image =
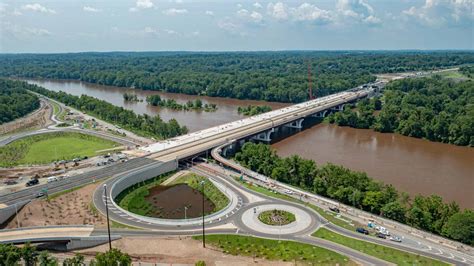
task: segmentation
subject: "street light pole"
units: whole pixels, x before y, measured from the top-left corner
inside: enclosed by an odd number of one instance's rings
[[[184,207],[185,220],[187,220],[187,206]]]
[[[205,180],[201,181],[202,189],[202,227],[203,243],[203,248],[205,248],[205,224],[204,203],[204,181]]]
[[[106,210],[107,224],[108,234],[109,246],[109,250],[111,250],[112,249],[111,242],[110,226],[109,219],[108,207],[107,194],[107,187],[105,183],[103,186],[104,187],[105,203]]]

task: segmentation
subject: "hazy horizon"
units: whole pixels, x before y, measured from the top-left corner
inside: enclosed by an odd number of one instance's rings
[[[387,1],[361,0],[251,1],[144,0],[66,1],[42,0],[3,0],[0,4],[0,53],[50,53],[131,51],[216,52],[251,51],[318,51],[435,50],[472,50],[474,41],[473,31],[474,15],[471,0],[446,1],[441,0]]]

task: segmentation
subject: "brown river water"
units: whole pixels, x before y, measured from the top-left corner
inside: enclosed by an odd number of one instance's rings
[[[383,182],[392,184],[401,191],[405,191],[412,195],[421,194],[425,195],[436,194],[441,196],[447,201],[456,201],[461,207],[474,209],[474,148],[456,146],[407,137],[396,134],[380,133],[369,130],[354,129],[323,124],[319,124],[272,145],[282,156],[297,154],[305,158],[315,160],[319,165],[328,162],[342,165],[351,169],[366,172],[372,177]],[[158,114],[165,120],[173,118],[177,119],[179,123],[187,126],[191,132],[243,118],[237,112],[238,106],[255,105],[269,105],[276,109],[287,104],[232,99],[196,96],[129,89],[71,81],[36,80],[31,82],[55,91],[61,90],[74,95],[86,94],[135,111],[142,114],[146,113],[152,115]],[[219,109],[215,112],[175,111],[147,105],[144,98],[152,94],[158,94],[164,98],[171,98],[181,103],[198,98],[202,99],[204,103],[216,103]],[[124,102],[122,94],[127,91],[136,93],[145,102],[129,103]]]

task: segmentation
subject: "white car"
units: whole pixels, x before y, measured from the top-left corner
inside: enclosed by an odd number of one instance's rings
[[[396,236],[392,236],[388,239],[395,242],[402,242],[401,238]]]
[[[287,194],[292,195],[294,192],[288,189],[287,188],[284,192]]]

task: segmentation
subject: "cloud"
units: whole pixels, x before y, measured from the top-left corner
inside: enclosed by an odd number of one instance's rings
[[[321,24],[326,24],[334,20],[333,15],[330,11],[329,11],[321,9],[314,5],[308,3],[304,3],[299,6],[300,7],[290,9],[290,12],[295,21],[310,21],[315,22]]]
[[[342,20],[347,19],[358,22],[370,24],[374,25],[382,22],[377,16],[376,18],[375,12],[372,6],[365,0],[339,0],[336,4],[336,9],[340,16],[339,18]]]
[[[87,12],[98,13],[96,12],[101,12],[101,10],[90,6],[84,6],[83,9],[83,11]]]
[[[267,6],[267,13],[272,17],[278,20],[287,20],[289,16],[288,14],[286,5],[281,2],[278,2],[274,4],[273,3],[269,3]]]
[[[258,2],[256,2],[252,5],[257,9],[261,9],[263,6]]]
[[[43,13],[57,14],[56,13],[56,11],[52,9],[47,8],[37,3],[33,4],[27,4],[22,6],[21,9],[25,10],[38,12]]]
[[[254,11],[251,12],[246,9],[241,9],[237,11],[237,16],[249,22],[258,23],[262,22],[263,18],[262,14],[258,12]]]
[[[206,13],[205,14],[209,16],[214,16],[214,12],[209,10],[208,10],[204,12]]]
[[[171,8],[166,10],[165,11],[164,9],[163,14],[168,15],[175,15],[184,14],[188,13],[188,10],[186,9],[181,9]]]
[[[16,38],[21,39],[27,39],[32,37],[33,36],[42,37],[46,37],[52,35],[52,34],[49,30],[41,28],[39,28],[25,27],[13,24],[9,22],[2,22],[0,26],[1,31],[10,34]]]
[[[457,26],[465,26],[472,27],[472,23],[474,22],[474,10],[472,6],[472,0],[454,0],[450,1],[434,0],[425,0],[424,5],[420,7],[412,6],[407,9],[402,11],[402,16],[408,19],[412,19],[426,26],[439,27],[446,24]]]
[[[154,3],[150,0],[137,0],[135,6],[135,7],[130,8],[129,11],[134,12],[139,11],[141,9],[147,9],[155,7]]]

